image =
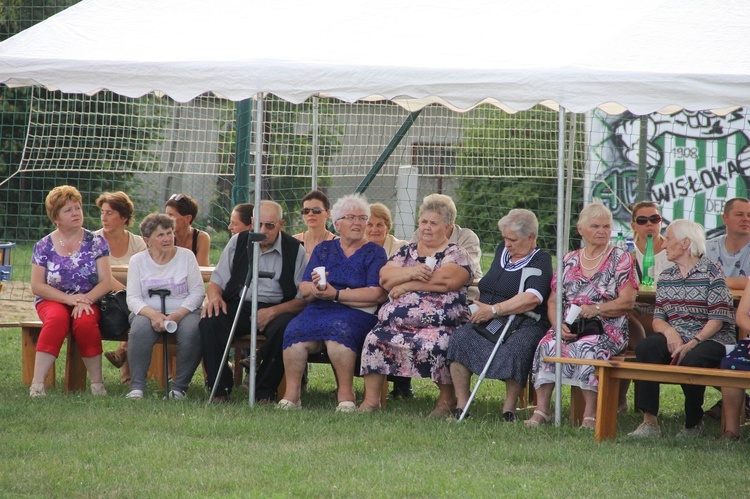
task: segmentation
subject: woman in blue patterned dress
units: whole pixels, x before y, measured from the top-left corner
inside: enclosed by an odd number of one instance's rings
[[[377,320],[375,313],[376,307],[387,299],[385,292],[379,285],[379,272],[387,260],[385,249],[365,239],[365,230],[370,208],[363,196],[351,195],[339,199],[330,210],[341,239],[320,242],[314,249],[299,288],[302,295],[309,303],[303,311],[289,323],[284,333],[283,354],[286,377],[286,392],[277,407],[284,409],[301,408],[301,383],[309,354],[326,350],[336,374],[338,388],[338,412],[352,412],[356,409],[353,388],[354,367],[365,336]],[[314,270],[319,267],[325,267],[326,283],[320,288],[321,276]]]
[[[468,321],[470,316],[466,300],[466,289],[473,279],[468,254],[448,239],[449,228],[455,217],[453,207],[441,200],[433,200],[421,205],[419,212],[419,241],[402,247],[381,271],[380,283],[389,293],[391,300],[381,308],[377,324],[367,336],[362,352],[361,373],[365,377],[366,396],[360,407],[361,412],[372,412],[380,408],[380,392],[386,375],[431,378],[438,386],[440,393],[433,416],[449,416],[457,405],[447,360],[447,350],[450,337],[455,328]]]
[[[724,416],[724,426],[721,436],[721,440],[740,440],[740,421],[745,400],[745,390],[738,388],[725,388],[721,388],[722,409]],[[731,352],[721,360],[721,368],[736,371],[750,371],[750,336],[740,340]],[[742,331],[750,331],[750,279],[737,308],[737,327]]]
[[[630,254],[610,244],[613,220],[611,212],[600,202],[594,202],[585,207],[580,213],[577,227],[585,246],[566,255],[563,260],[563,284],[559,288],[555,278],[552,283],[552,292],[548,301],[548,318],[552,326],[537,348],[533,367],[535,388],[537,392],[537,408],[530,419],[525,422],[527,426],[534,427],[550,422],[550,402],[555,380],[555,364],[544,362],[543,357],[556,355],[556,293],[563,292],[563,319],[573,303],[581,307],[580,316],[586,319],[600,319],[602,326],[602,334],[579,336],[571,333],[567,325],[562,323],[562,357],[605,360],[624,351],[628,343],[628,312],[633,308],[638,287]],[[584,413],[582,427],[593,428],[595,424],[598,382],[593,366],[562,364],[562,383],[581,387],[584,400]]]
[[[722,387],[722,408],[724,419],[724,424],[721,440],[735,441],[740,439],[740,429],[741,411],[744,410],[745,390],[737,388]],[[750,336],[739,341],[733,350],[721,361],[720,368],[741,371],[750,371]],[[750,331],[750,282],[749,280],[737,309],[736,323],[741,333]]]
[[[523,209],[513,209],[497,223],[504,241],[498,247],[490,270],[479,282],[480,299],[474,302],[477,308],[472,315],[471,322],[458,328],[451,337],[448,353],[451,374],[458,401],[455,417],[459,418],[470,396],[471,390],[470,384],[472,373],[481,373],[490,358],[496,342],[481,335],[474,329],[474,324],[493,324],[499,328],[495,334],[499,335],[511,314],[516,317],[486,374],[487,378],[504,380],[506,384],[506,397],[503,406],[503,419],[508,422],[516,422],[516,404],[527,382],[535,350],[539,342],[549,327],[546,312],[551,280],[553,274],[550,254],[536,247],[538,228],[537,218],[531,211]],[[541,275],[529,277],[524,284],[523,292],[518,293],[524,268],[538,269]],[[532,317],[524,313],[536,314],[540,317]]]
[[[735,345],[733,299],[720,266],[705,257],[706,247],[704,228],[692,221],[683,219],[673,221],[666,230],[666,244],[667,259],[675,264],[661,272],[657,288],[653,324],[654,334],[640,341],[635,350],[637,360],[641,362],[667,365],[671,363],[683,366],[717,368],[726,354],[726,345]],[[655,437],[661,434],[657,419],[659,408],[659,383],[647,381],[636,381],[635,407],[645,414],[641,425],[628,435],[638,437]],[[699,435],[702,431],[703,405],[705,386],[681,384],[685,399],[685,427],[680,431],[679,436]]]

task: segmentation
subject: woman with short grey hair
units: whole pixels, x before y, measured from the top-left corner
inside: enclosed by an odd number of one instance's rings
[[[127,279],[127,303],[132,315],[129,337],[129,360],[131,368],[131,391],[125,396],[129,399],[142,399],[146,386],[146,378],[154,345],[166,328],[166,321],[177,322],[176,337],[178,346],[177,363],[177,372],[169,398],[183,399],[201,358],[201,348],[199,326],[201,308],[205,293],[200,269],[191,250],[175,246],[174,219],[164,214],[149,214],[140,224],[141,234],[149,249],[133,256],[130,261]],[[158,295],[149,296],[149,291],[156,289],[170,291],[164,299],[165,308],[162,313],[162,298]]]
[[[703,228],[695,222],[683,219],[674,221],[667,227],[665,243],[668,260],[675,264],[661,272],[657,289],[653,319],[654,334],[640,341],[635,350],[636,358],[639,362],[668,365],[673,364],[682,366],[711,368],[718,367],[726,353],[726,346],[735,344],[735,317],[732,296],[720,266],[705,257],[705,238]],[[653,437],[662,435],[658,422],[660,384],[647,381],[636,381],[635,407],[644,413],[643,421],[638,428],[628,435],[637,437]],[[686,384],[681,384],[684,395],[685,424],[678,436],[699,435],[703,430],[702,416],[705,387]]]
[[[348,216],[347,214],[357,212],[366,217],[365,222],[370,215],[370,206],[366,199],[362,196],[354,194],[344,196],[338,200],[336,202],[331,209],[332,218],[334,222],[334,224]]]
[[[538,235],[538,221],[534,213],[525,209],[513,209],[508,212],[508,214],[500,219],[497,224],[498,228],[501,233],[506,230],[513,232],[517,235],[525,238],[532,237],[536,238]]]
[[[326,351],[334,369],[337,382],[337,412],[352,412],[356,409],[353,385],[354,368],[365,337],[377,320],[375,313],[377,306],[388,298],[385,292],[380,286],[379,272],[387,260],[385,250],[375,243],[366,241],[365,230],[370,211],[369,205],[363,196],[349,195],[337,200],[332,209],[335,227],[341,238],[317,243],[299,286],[299,292],[308,303],[304,310],[287,325],[283,340],[283,355],[286,379],[286,391],[276,407],[285,410],[301,409],[301,385],[309,354]]]
[[[523,209],[513,209],[497,223],[504,241],[498,245],[490,271],[479,281],[480,298],[474,301],[476,308],[472,313],[471,322],[460,327],[451,336],[448,352],[448,360],[457,398],[456,419],[461,416],[470,395],[471,374],[482,372],[490,357],[502,330],[511,316],[515,317],[504,342],[498,349],[486,375],[489,379],[500,379],[506,382],[506,396],[503,406],[503,421],[516,422],[516,408],[518,399],[526,385],[537,345],[550,325],[546,316],[552,271],[551,255],[536,247],[538,224],[536,217],[531,211]],[[532,276],[522,282],[521,277],[525,268],[538,269],[539,275]]]

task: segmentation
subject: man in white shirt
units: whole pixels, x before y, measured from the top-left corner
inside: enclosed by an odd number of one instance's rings
[[[284,374],[282,351],[283,334],[286,326],[307,304],[298,291],[307,262],[306,254],[299,241],[283,232],[284,224],[282,207],[273,201],[262,201],[259,210],[259,231],[266,235],[266,239],[260,242],[259,270],[275,272],[274,278],[258,280],[258,309],[257,318],[258,333],[266,336],[266,342],[259,352],[260,363],[258,367],[256,379],[256,400],[260,402],[275,402],[277,388]],[[247,251],[248,235],[246,231],[237,234],[230,239],[221,256],[207,289],[208,304],[204,307],[200,325],[202,349],[209,387],[218,382],[215,401],[219,402],[228,401],[233,385],[233,376],[228,368],[223,369],[221,379],[215,381],[239,303],[241,289],[244,284],[252,256]],[[235,336],[250,334],[252,290],[248,290],[240,315]]]

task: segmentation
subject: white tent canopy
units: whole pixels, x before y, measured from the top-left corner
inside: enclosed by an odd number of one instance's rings
[[[552,101],[578,113],[610,103],[609,111],[629,110],[641,115],[675,105],[692,110],[717,109],[750,104],[750,4],[741,0],[718,1],[702,0],[632,0],[624,4],[591,0],[573,2],[498,0],[383,0],[376,2],[341,0],[158,0],[86,0],[0,44],[0,81],[10,85],[39,85],[72,93],[94,93],[104,88],[134,98],[156,90],[184,102],[209,91],[236,102],[267,91],[296,104],[317,93],[350,101],[379,97],[392,100],[413,111],[435,101],[463,111],[487,101],[508,110],[527,109],[543,101]]]

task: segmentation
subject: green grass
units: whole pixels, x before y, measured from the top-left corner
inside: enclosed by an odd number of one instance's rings
[[[620,416],[617,441],[597,444],[591,432],[570,427],[566,420],[560,428],[550,426],[534,430],[498,421],[505,385],[496,381],[485,382],[473,410],[474,418],[462,424],[426,419],[434,403],[437,391],[429,382],[415,381],[415,400],[390,403],[384,411],[371,415],[334,414],[333,379],[329,365],[311,365],[310,390],[303,398],[304,410],[297,412],[280,412],[266,406],[247,407],[247,390],[235,389],[233,404],[206,407],[201,374],[197,373],[185,402],[164,402],[152,383],[144,401],[125,401],[126,387],[118,384],[119,372],[106,364],[105,379],[110,396],[96,399],[87,393],[66,394],[54,388],[45,399],[31,400],[21,382],[20,330],[4,329],[0,331],[0,486],[3,496],[88,496],[131,497],[232,496],[482,497],[633,496],[714,497],[744,495],[748,489],[747,466],[750,438],[735,444],[718,443],[718,423],[707,421],[707,435],[686,442],[672,437],[681,427],[682,394],[677,386],[663,389],[663,439],[636,442],[623,435],[637,426],[640,418],[632,413]],[[707,407],[719,397],[713,389],[707,391]],[[62,361],[58,361],[58,388],[62,383]],[[362,381],[357,378],[357,388],[361,399]],[[567,400],[563,401],[563,415],[567,419]]]

